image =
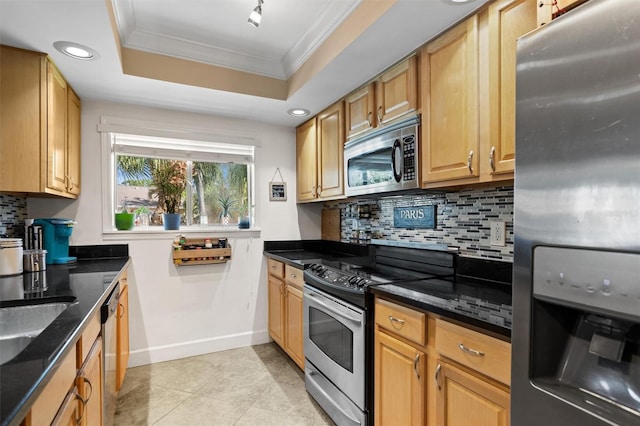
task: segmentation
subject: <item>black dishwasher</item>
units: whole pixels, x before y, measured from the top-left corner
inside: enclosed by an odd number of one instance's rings
[[[116,385],[116,356],[117,334],[117,314],[119,302],[120,289],[118,284],[110,294],[104,303],[101,308],[102,337],[104,346],[103,369],[104,374],[103,387],[104,400],[103,413],[103,425],[113,425],[115,415],[117,394]]]

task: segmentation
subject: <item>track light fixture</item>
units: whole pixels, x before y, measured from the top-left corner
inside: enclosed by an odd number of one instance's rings
[[[254,8],[249,17],[248,22],[257,29],[260,24],[262,15],[262,4],[265,2],[262,0],[258,0],[258,5]]]

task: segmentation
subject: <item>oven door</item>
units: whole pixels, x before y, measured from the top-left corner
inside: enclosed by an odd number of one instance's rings
[[[304,346],[305,358],[362,410],[365,410],[365,394],[364,390],[365,374],[365,312],[361,309],[305,284],[304,289]]]

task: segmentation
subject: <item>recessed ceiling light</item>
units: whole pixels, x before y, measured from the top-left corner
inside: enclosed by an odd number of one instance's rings
[[[472,2],[476,0],[442,0],[443,2],[456,5],[459,5]]]
[[[294,116],[306,116],[310,114],[310,111],[305,109],[299,108],[288,109],[287,112],[288,114]]]
[[[86,46],[77,43],[65,41],[57,41],[52,44],[57,50],[66,55],[75,59],[89,61],[93,60],[97,60],[100,56],[96,51]]]

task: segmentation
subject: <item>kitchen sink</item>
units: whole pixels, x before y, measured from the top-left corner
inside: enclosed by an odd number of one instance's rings
[[[0,365],[12,359],[23,350],[45,329],[63,312],[73,303],[70,301],[61,301],[41,303],[35,303],[31,300],[32,304],[28,304],[16,306],[6,306],[0,307]]]

